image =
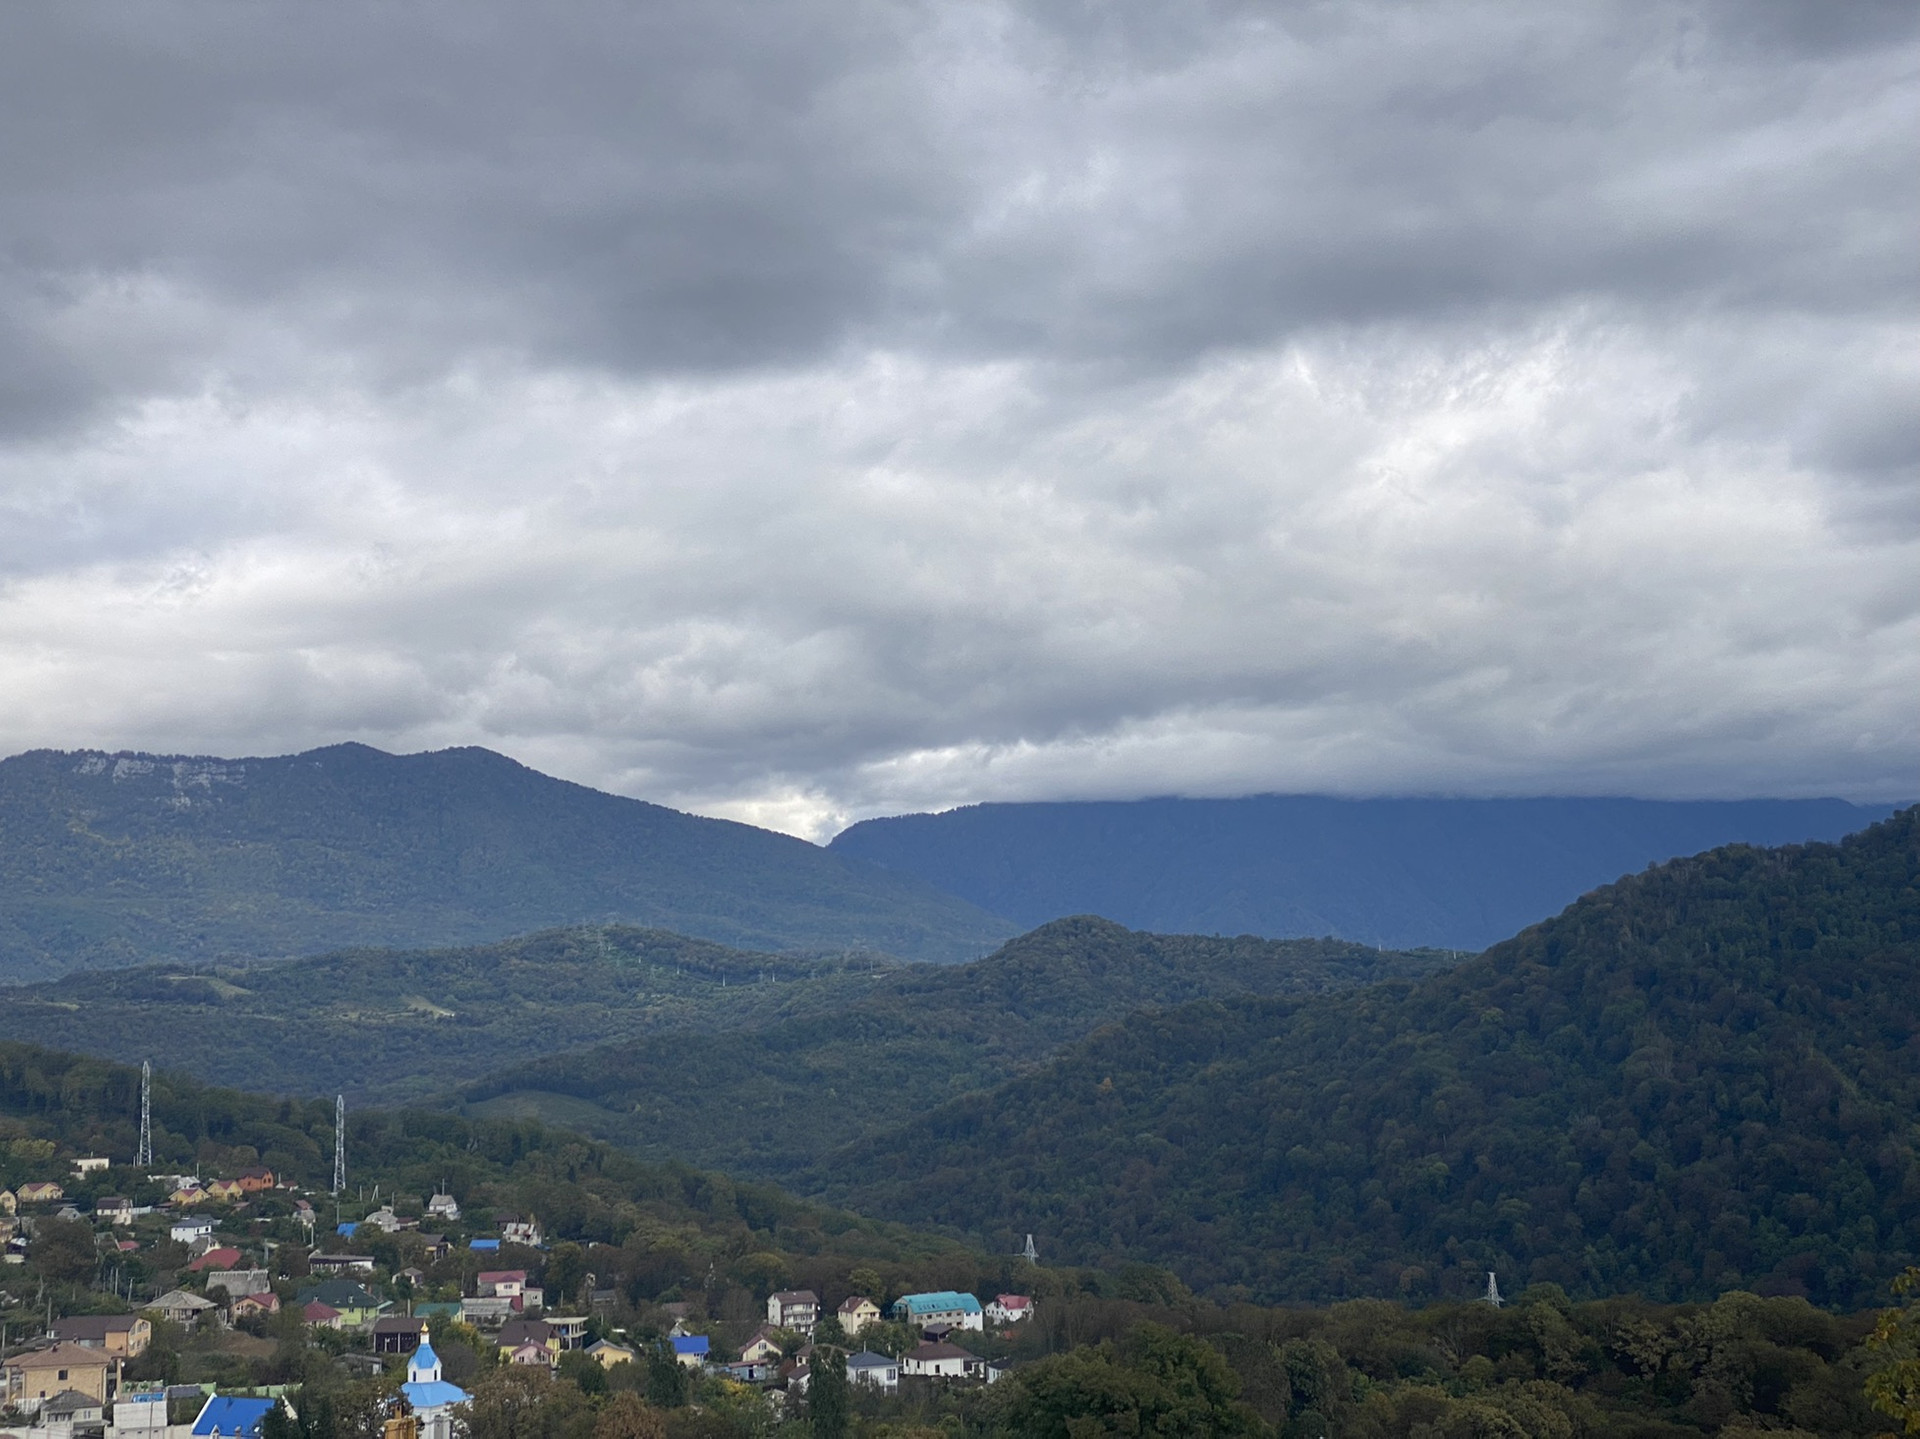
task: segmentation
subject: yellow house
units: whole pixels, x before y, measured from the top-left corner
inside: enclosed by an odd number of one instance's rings
[[[197,1186],[183,1187],[172,1192],[169,1198],[172,1203],[179,1205],[192,1205],[204,1202],[210,1197],[205,1190]]]
[[[71,1389],[105,1404],[108,1393],[108,1375],[119,1363],[103,1351],[65,1342],[8,1357],[0,1367],[0,1394],[6,1403],[25,1412],[36,1411],[45,1400]]]
[[[12,1191],[0,1188],[0,1215],[9,1216],[16,1215],[18,1202]]]
[[[217,1179],[207,1186],[207,1194],[213,1199],[228,1202],[241,1199],[246,1192],[240,1181],[231,1179]]]
[[[877,1304],[866,1296],[854,1295],[842,1302],[837,1311],[838,1320],[844,1333],[849,1337],[857,1335],[869,1325],[881,1321],[881,1312]]]

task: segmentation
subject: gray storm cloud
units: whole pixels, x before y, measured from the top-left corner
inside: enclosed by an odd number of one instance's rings
[[[0,743],[264,752],[352,737],[397,747],[478,741],[587,782],[817,835],[857,815],[991,798],[1270,790],[1912,795],[1920,763],[1920,345],[1916,338],[1920,28],[1909,4],[909,5],[16,6],[0,21]]]

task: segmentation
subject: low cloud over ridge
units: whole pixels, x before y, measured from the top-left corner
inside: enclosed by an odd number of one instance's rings
[[[393,747],[482,742],[579,780],[818,836],[864,814],[988,799],[1291,790],[1908,795],[1920,760],[1920,348],[1915,339],[1916,24],[1909,5],[754,5],[231,9],[194,4],[18,11],[0,28],[0,677],[10,698],[0,744],[266,752],[353,737]]]

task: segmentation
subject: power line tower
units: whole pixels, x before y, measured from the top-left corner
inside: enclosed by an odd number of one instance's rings
[[[139,1137],[135,1163],[136,1168],[151,1168],[153,1161],[151,1127],[151,1091],[152,1073],[150,1061],[143,1061],[142,1068],[140,1123]]]
[[[1504,1300],[1498,1288],[1494,1271],[1487,1271],[1487,1290],[1482,1301],[1493,1307],[1497,1308],[1503,1306]]]
[[[1025,1236],[1025,1241],[1022,1250],[1018,1252],[1018,1256],[1024,1259],[1030,1264],[1038,1264],[1038,1254],[1033,1235],[1030,1233]]]
[[[337,1197],[343,1193],[346,1181],[345,1114],[344,1094],[336,1098],[334,1170],[332,1192]]]

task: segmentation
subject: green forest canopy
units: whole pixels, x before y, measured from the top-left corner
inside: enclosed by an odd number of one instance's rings
[[[1464,1294],[1492,1268],[1520,1283],[1552,1281],[1577,1294],[1701,1299],[1738,1286],[1844,1307],[1881,1301],[1889,1278],[1920,1255],[1920,964],[1920,810],[1911,809],[1842,842],[1763,851],[1737,845],[1652,869],[1606,888],[1461,967],[1427,979],[1309,1000],[1237,998],[1136,1015],[1044,1068],[841,1151],[819,1168],[822,1191],[871,1213],[973,1233],[994,1249],[1031,1230],[1075,1263],[1137,1259],[1170,1266],[1201,1290],[1268,1300]]]

